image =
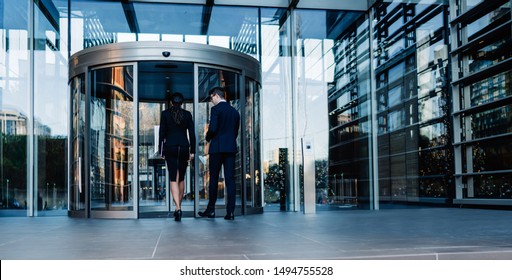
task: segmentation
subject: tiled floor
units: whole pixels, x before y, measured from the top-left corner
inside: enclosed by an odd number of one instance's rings
[[[157,259],[168,260],[179,259],[184,260],[251,259],[255,260],[344,259],[390,259],[394,260],[409,259],[471,259],[512,260],[512,211],[497,210],[445,208],[415,208],[411,209],[394,209],[374,211],[358,210],[323,212],[313,214],[270,212],[259,215],[238,216],[235,221],[225,221],[222,217],[214,219],[185,218],[179,223],[171,219],[157,218],[133,220],[109,220],[69,218],[64,216],[56,217],[6,217],[0,218],[0,260],[24,259],[69,260],[109,259],[132,260]]]

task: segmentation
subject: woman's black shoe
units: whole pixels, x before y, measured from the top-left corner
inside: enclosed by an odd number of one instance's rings
[[[227,220],[233,220],[235,219],[234,214],[235,213],[230,213],[226,215],[225,215],[224,219]]]
[[[176,210],[174,213],[175,222],[176,221],[181,221],[182,213],[182,211],[180,210]]]

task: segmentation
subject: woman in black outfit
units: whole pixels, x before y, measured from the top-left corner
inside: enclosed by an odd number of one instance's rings
[[[194,158],[195,150],[195,132],[192,114],[188,111],[181,108],[185,97],[180,93],[176,92],[166,98],[171,106],[162,112],[161,116],[159,132],[159,154],[165,158],[170,178],[170,183],[171,191],[176,207],[174,214],[175,221],[181,221],[182,214],[181,205],[184,193],[184,177],[188,163]]]

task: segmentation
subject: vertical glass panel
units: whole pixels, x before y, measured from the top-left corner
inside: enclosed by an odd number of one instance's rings
[[[227,95],[226,100],[236,109],[242,114],[242,106],[240,100],[241,96],[240,75],[227,70],[199,67],[198,70],[198,88],[199,100],[203,100],[208,94],[209,90],[215,87],[220,86],[225,88]],[[210,110],[213,105],[211,102],[202,102],[198,104],[198,112],[196,122],[196,128],[198,131],[198,141],[199,147],[197,154],[199,161],[198,179],[199,205],[204,206],[208,203],[209,174],[208,153],[207,155],[208,143],[204,139],[208,126],[210,114]],[[242,205],[242,187],[243,183],[242,179],[245,174],[243,174],[242,165],[243,167],[241,144],[241,132],[237,140],[238,152],[236,156],[235,168],[236,199],[235,203],[237,207]],[[217,205],[224,205],[227,203],[226,190],[224,186],[224,176],[222,170],[219,177],[218,188]]]
[[[1,196],[0,215],[17,216],[27,216],[27,210],[21,210],[27,208],[28,170],[28,133],[31,114],[29,105],[31,96],[29,91],[30,79],[30,63],[28,23],[29,7],[30,0],[3,0],[0,4],[0,125],[0,182]]]
[[[72,153],[71,176],[71,185],[69,197],[70,203],[69,210],[80,211],[85,210],[85,171],[86,169],[84,164],[85,160],[84,150],[85,140],[85,131],[86,127],[85,120],[85,102],[86,98],[85,87],[85,75],[82,74],[73,78],[70,84],[72,129],[70,137]]]
[[[67,54],[60,51],[60,36],[58,26],[53,26],[38,7],[34,5],[35,10],[34,25],[35,42],[34,51],[34,68],[38,70],[34,71],[34,138],[36,143],[34,151],[37,160],[35,162],[36,177],[34,189],[34,203],[36,211],[45,211],[44,215],[67,215],[67,176],[63,176],[67,169],[67,119],[68,115],[67,80]]]
[[[244,136],[244,146],[245,150],[244,155],[244,166],[245,191],[246,207],[249,208],[253,207],[254,199],[254,181],[252,177],[253,173],[252,169],[254,168],[254,163],[252,159],[255,158],[254,150],[253,133],[253,123],[254,125],[253,116],[253,96],[254,90],[253,88],[254,84],[250,83],[250,81],[246,80],[245,93],[245,116],[244,120],[245,122],[244,127],[245,131]]]
[[[262,180],[262,176],[261,149],[261,117],[260,108],[261,104],[260,99],[260,85],[256,81],[250,80],[250,89],[253,93],[253,156],[254,167],[253,171],[254,191],[254,207],[262,207],[262,186],[263,182]]]
[[[286,210],[286,193],[292,185],[291,165],[289,155],[292,149],[292,126],[291,115],[292,109],[291,76],[291,65],[289,44],[291,25],[286,9],[279,9],[265,8],[261,9],[262,73],[264,89],[261,100],[261,114],[267,118],[262,123],[262,134],[267,136],[263,141],[263,149],[262,153],[264,173],[264,197],[265,211],[273,211]]]
[[[314,163],[314,185],[316,192],[316,209],[321,210],[341,209],[359,206],[359,202],[367,200],[368,188],[368,139],[362,130],[367,119],[367,109],[363,107],[370,94],[369,85],[369,44],[368,21],[363,14],[354,12],[297,10],[295,16],[297,26],[291,29],[297,31],[297,58],[294,65],[297,76],[297,88],[293,99],[297,108],[294,117],[296,150],[301,151],[300,145],[304,140],[312,143],[312,151]],[[303,184],[305,175],[302,171],[302,161],[296,158],[299,172],[299,183]],[[397,22],[401,21],[402,17],[396,17]]]
[[[167,185],[165,160],[157,154],[158,150],[158,131],[161,113],[164,109],[163,103],[153,102],[147,102],[139,101],[139,118],[138,145],[139,161],[138,165],[139,171],[139,185],[138,189],[139,195],[139,212],[164,211],[169,211],[167,202],[168,190]],[[142,75],[139,75],[139,87],[142,83]],[[144,94],[141,90],[138,91]]]
[[[133,135],[134,131],[133,120],[134,107],[133,102],[133,66],[119,66],[92,71],[92,82],[90,106],[90,175],[90,182],[91,210],[133,210],[132,184],[134,180],[133,175]]]

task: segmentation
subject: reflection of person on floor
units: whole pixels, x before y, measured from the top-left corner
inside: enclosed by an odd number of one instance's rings
[[[209,172],[210,176],[209,189],[209,200],[207,208],[204,212],[198,212],[198,216],[213,218],[215,217],[215,205],[217,198],[218,188],[218,184],[221,168],[224,172],[224,180],[227,191],[227,196],[226,215],[223,219],[230,220],[234,220],[236,188],[234,175],[235,171],[235,161],[238,148],[236,141],[240,124],[240,113],[226,101],[226,92],[224,88],[220,87],[215,87],[209,91],[209,99],[215,105],[211,108],[210,117],[210,121],[205,139],[209,142],[209,147],[208,151],[209,159]]]
[[[188,163],[194,158],[195,148],[195,130],[192,115],[189,111],[180,108],[184,101],[184,96],[180,93],[175,93],[167,97],[167,101],[171,103],[168,109],[164,110],[161,114],[159,133],[159,154],[165,158],[170,178],[170,184],[172,196],[176,206],[174,214],[175,221],[180,221],[182,216],[181,204],[184,194],[184,178]]]

